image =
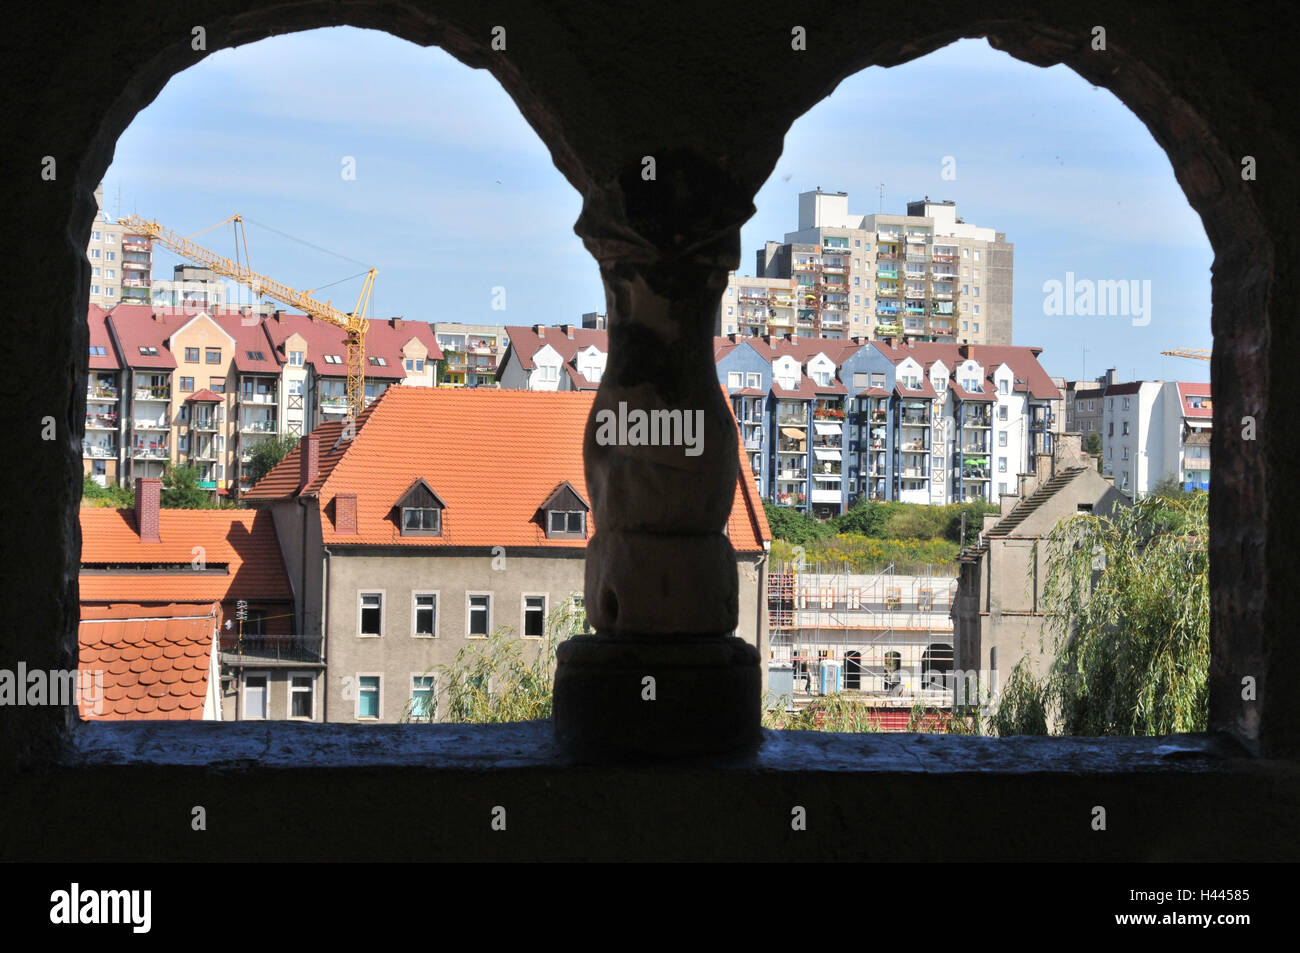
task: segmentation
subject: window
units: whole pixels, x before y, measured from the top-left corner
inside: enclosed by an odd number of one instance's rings
[[[961,294],[969,294],[969,285],[964,283],[961,287]]]
[[[551,510],[548,514],[548,535],[569,534],[585,536],[585,511],[573,511]]]
[[[90,345],[89,350],[91,356],[106,356],[106,350],[104,346],[100,346]]]
[[[289,694],[289,719],[299,719],[314,720],[314,694],[315,678],[314,674],[308,673],[299,674],[295,673],[290,675]]]
[[[301,395],[303,392],[303,382],[300,380],[290,380],[288,383],[288,395]]]
[[[259,673],[246,673],[244,677],[243,696],[243,718],[251,720],[265,720],[268,716],[268,675],[264,672]]]
[[[104,243],[111,243],[115,240],[115,236],[111,233],[105,233],[104,238]]]
[[[743,372],[728,372],[728,387],[738,389],[743,387],[744,376]]]
[[[1108,428],[1107,437],[1114,437],[1114,421],[1108,423]]]
[[[436,507],[402,507],[402,516],[401,531],[402,535],[441,535],[440,509]]]
[[[1122,400],[1122,410],[1130,410],[1130,398],[1124,397]]]
[[[194,378],[181,376],[180,379],[180,392],[190,392],[194,391]]]
[[[111,279],[116,279],[116,273],[115,269],[106,269],[105,277]]]
[[[405,359],[405,365],[407,372],[414,372],[414,359]]]
[[[153,346],[139,346],[139,351],[142,356],[157,356],[158,354],[157,348]]]
[[[917,607],[918,611],[931,611],[933,606],[933,590],[929,588],[921,588],[917,590]]]
[[[358,675],[358,685],[356,715],[356,719],[379,719],[381,710],[381,698],[382,680],[380,675]]]
[[[199,348],[195,347],[186,347],[184,350],[184,360],[188,363],[199,363]]]
[[[973,294],[976,298],[980,296],[980,286],[975,286]]]
[[[523,600],[523,638],[540,638],[544,635],[547,597],[543,595],[524,595]]]
[[[249,350],[247,353],[249,359],[255,361],[261,361],[265,360],[265,355],[263,351],[257,350]],[[210,358],[208,363],[214,363]]]
[[[1091,514],[1093,511],[1093,504],[1081,502],[1077,504],[1077,513],[1086,513]]]
[[[435,677],[431,675],[412,675],[412,682],[410,716],[412,721],[431,722],[435,712]]]
[[[217,365],[221,363],[221,352],[220,348],[205,348],[205,362],[210,365]]]
[[[377,637],[382,634],[383,614],[382,610],[383,598],[383,592],[369,592],[359,594],[359,623],[358,632],[360,636],[371,637]]]
[[[97,241],[101,240],[101,231],[92,231],[92,240]]]
[[[1004,395],[1009,393],[1009,382],[1005,379],[999,380],[999,393],[1004,394]]]
[[[1008,421],[1008,406],[1004,404],[999,406],[998,411],[998,419],[1001,421]]]
[[[112,261],[116,260],[116,253],[111,251],[105,252],[105,260]]]
[[[1130,431],[1130,425],[1128,421],[1124,421],[1122,424],[1122,435],[1129,435]]]
[[[323,357],[326,364],[342,364],[342,358],[336,354],[325,354]]]
[[[98,249],[90,249],[90,257],[93,259],[101,259],[101,254]]]
[[[1113,398],[1107,398],[1107,410],[1113,410]]]
[[[490,631],[491,601],[491,594],[467,594],[467,625],[466,632],[469,637],[487,637]]]
[[[998,457],[998,472],[1007,472],[1007,457]]]
[[[92,277],[101,277],[101,269],[96,266],[92,268]]]
[[[1121,460],[1129,460],[1129,449],[1126,445],[1120,449],[1122,449]]]
[[[976,262],[980,260],[980,250],[975,250],[973,254],[973,258]]]
[[[854,276],[854,286],[860,286],[861,282],[860,277]],[[857,299],[855,295],[855,303],[857,303]]]
[[[296,350],[289,352],[289,365],[296,367],[301,367],[304,365],[305,357],[305,352]]]
[[[368,359],[371,366],[386,366],[386,359],[380,356],[370,356]]]
[[[746,376],[746,385],[751,388],[761,389],[761,373],[748,373]]]
[[[969,258],[969,249],[963,246],[962,251],[962,258]]]
[[[933,385],[936,392],[943,393],[947,388],[948,379],[944,376],[939,376],[934,378],[934,381]]]
[[[416,637],[437,637],[438,608],[438,592],[415,592],[413,596],[413,610],[412,635]]]
[[[1007,494],[1007,484],[1004,482],[998,482],[998,491],[999,495],[1003,495]]]

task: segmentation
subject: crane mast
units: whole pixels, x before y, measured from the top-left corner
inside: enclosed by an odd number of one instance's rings
[[[310,296],[216,253],[162,226],[156,221],[148,221],[137,216],[126,216],[119,221],[135,233],[144,234],[181,256],[202,265],[215,273],[231,279],[249,288],[256,294],[266,296],[341,328],[346,332],[348,417],[354,419],[365,407],[365,342],[369,325],[364,315],[378,270],[371,268],[367,273],[354,311],[350,314],[338,310],[328,302],[322,303]],[[226,220],[242,230],[242,216],[236,215]]]

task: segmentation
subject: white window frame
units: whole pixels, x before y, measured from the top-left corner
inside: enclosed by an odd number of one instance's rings
[[[387,601],[386,596],[386,590],[366,589],[358,589],[357,596],[356,632],[358,638],[382,638],[385,630]],[[379,632],[375,634],[362,633],[362,611],[364,606],[363,602],[364,596],[378,595],[380,599],[380,617]]]
[[[410,676],[410,688],[409,699],[412,704],[411,722],[423,724],[432,723],[437,720],[437,699],[436,695],[437,681],[437,674],[426,672],[412,672]],[[416,717],[413,708],[417,680],[428,679],[432,683],[429,687],[430,703],[430,710],[427,717]]]
[[[544,592],[521,592],[520,602],[521,614],[520,618],[521,622],[519,631],[522,638],[532,641],[539,641],[545,637],[547,619],[549,611],[549,594]],[[529,598],[542,598],[542,635],[532,636],[526,635],[527,625],[527,602]]]
[[[732,371],[728,373],[728,387],[739,389],[744,386],[744,373],[739,371]]]
[[[286,719],[298,721],[315,721],[318,673],[310,670],[296,671],[291,670],[287,674],[286,688],[287,696]],[[307,717],[293,715],[295,694],[301,690],[294,687],[294,678],[309,678],[311,682],[310,692],[311,710]]]
[[[411,628],[410,633],[412,637],[423,639],[435,639],[439,637],[440,627],[440,612],[442,603],[440,590],[425,590],[412,590],[411,599]],[[431,595],[434,599],[433,634],[417,633],[416,626],[417,613],[419,608],[418,597],[426,597]]]
[[[305,352],[301,350],[291,350],[289,353],[289,365],[295,367],[303,367],[305,363]]]
[[[762,373],[750,372],[746,374],[746,386],[751,388],[760,389],[762,381],[761,374]]]
[[[245,670],[241,675],[239,689],[241,693],[241,720],[269,720],[270,708],[270,694],[271,682],[269,670]],[[250,717],[248,701],[248,678],[262,677],[265,681],[264,696],[264,713],[259,717]]]
[[[465,637],[471,639],[484,639],[489,638],[493,630],[493,623],[494,593],[490,591],[466,591],[464,629]],[[471,634],[471,598],[482,596],[488,598],[487,609],[486,631],[484,635]]]
[[[382,672],[357,672],[356,677],[356,696],[354,706],[354,721],[370,723],[371,722],[382,722],[384,707],[384,678]],[[377,694],[376,717],[367,716],[363,718],[360,714],[360,702],[363,695],[362,678],[376,678],[378,682]]]

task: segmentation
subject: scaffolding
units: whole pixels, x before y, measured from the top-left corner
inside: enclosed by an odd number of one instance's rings
[[[918,703],[934,708],[952,706],[953,628],[950,612],[957,588],[956,577],[936,576],[929,566],[925,575],[899,575],[892,564],[874,575],[827,571],[819,563],[813,572],[792,564],[776,564],[768,575],[770,662],[773,670],[790,665],[793,703],[797,706],[818,695],[842,692],[883,708],[910,707]]]

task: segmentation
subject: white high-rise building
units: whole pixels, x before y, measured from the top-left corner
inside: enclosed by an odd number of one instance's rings
[[[152,238],[130,233],[119,223],[109,219],[103,207],[103,190],[102,183],[94,190],[98,208],[87,249],[87,256],[91,269],[89,303],[110,309],[122,302],[130,304],[150,304],[152,276]]]

